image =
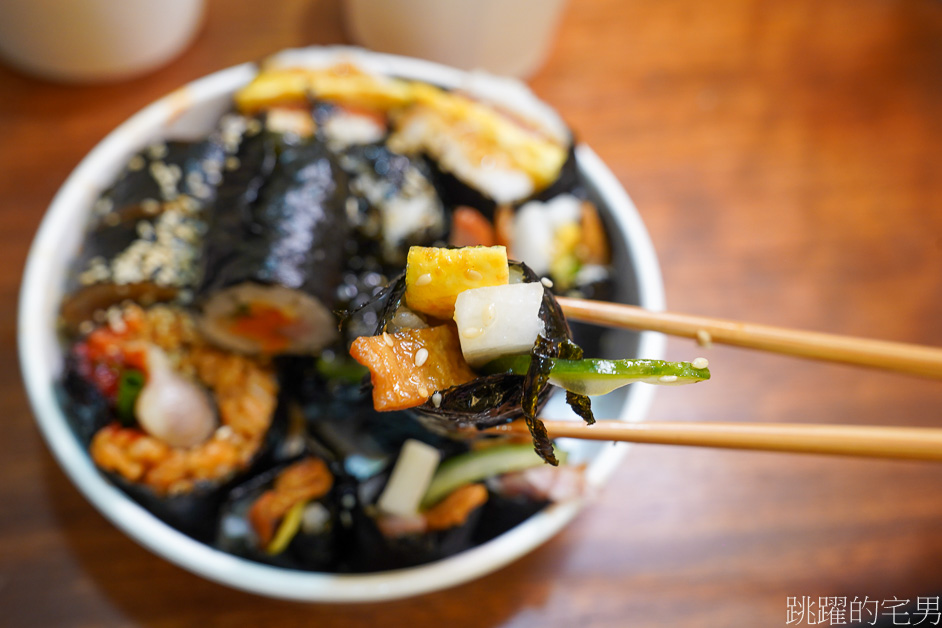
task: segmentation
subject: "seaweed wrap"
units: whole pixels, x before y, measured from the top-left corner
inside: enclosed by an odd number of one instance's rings
[[[374,407],[381,411],[412,409],[430,428],[453,432],[470,426],[480,429],[524,418],[529,426],[539,453],[549,462],[556,462],[545,428],[536,416],[549,397],[549,363],[545,358],[559,357],[582,358],[581,351],[572,341],[567,323],[550,291],[525,264],[507,261],[506,250],[500,246],[453,249],[414,247],[410,250],[406,273],[390,286],[383,298],[382,311],[374,336],[356,338],[351,347],[350,355],[370,369]],[[504,356],[529,355],[533,358],[526,374],[503,372],[483,374],[480,369]],[[588,397],[567,392],[567,402],[589,422],[593,421]]]
[[[74,407],[90,403],[85,414],[75,414],[87,423],[80,433],[90,436],[89,451],[94,463],[124,490],[170,524],[200,539],[212,533],[213,518],[227,485],[261,461],[275,435],[278,383],[271,367],[247,357],[214,348],[201,339],[191,316],[176,307],[157,305],[147,309],[133,304],[109,308],[105,322],[71,346],[66,377],[66,394],[83,391],[69,400]]]
[[[126,299],[147,303],[187,298],[195,284],[200,243],[205,227],[203,212],[207,203],[211,202],[221,178],[223,163],[232,141],[225,143],[220,132],[205,140],[196,142],[173,141],[154,144],[132,157],[118,181],[97,200],[84,244],[67,287],[69,295],[62,304],[62,320],[67,330],[74,333],[84,323],[87,331],[95,312]]]
[[[409,439],[405,442],[393,466],[360,483],[358,490],[358,507],[354,514],[355,552],[350,565],[356,571],[385,570],[412,566],[440,559],[467,549],[471,545],[488,493],[483,484],[468,484],[457,488],[430,506],[422,505],[422,499],[442,457],[440,450],[423,442]]]
[[[446,228],[445,210],[430,180],[430,174],[423,161],[393,152],[381,145],[369,145],[350,148],[340,156],[340,163],[350,175],[350,191],[359,201],[359,210],[355,217],[355,227],[360,238],[376,242],[377,255],[384,264],[398,268],[404,265],[409,247],[413,245],[430,246],[444,237]]]
[[[202,328],[207,337],[221,346],[249,354],[315,354],[337,338],[336,325],[331,309],[335,302],[349,230],[345,207],[347,196],[346,177],[322,142],[315,139],[292,144],[281,135],[264,131],[244,137],[236,158],[232,159],[209,215],[209,229],[204,240],[200,278],[195,295],[202,309]]]
[[[310,455],[305,455],[286,464],[267,470],[232,490],[221,510],[216,545],[225,551],[258,561],[289,568],[322,571],[335,569],[346,548],[346,533],[342,523],[340,497],[344,492],[341,484],[323,459]]]
[[[438,172],[437,183],[444,202],[449,205],[469,205],[491,216],[495,205],[522,201],[547,189],[562,178],[562,184],[567,183],[574,166],[571,149],[572,139],[566,126],[555,116],[526,117],[510,108],[476,99],[473,95],[426,88],[420,91],[415,103],[394,116],[394,128],[388,143],[391,149],[404,154],[425,154]]]

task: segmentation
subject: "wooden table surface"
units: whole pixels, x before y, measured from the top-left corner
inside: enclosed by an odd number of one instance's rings
[[[7,626],[343,625],[480,626],[786,626],[788,597],[877,599],[884,614],[893,599],[909,600],[914,625],[942,591],[942,465],[643,446],[633,447],[604,491],[571,526],[537,551],[491,576],[445,591],[387,604],[313,605],[264,599],[205,581],[151,554],[118,532],[84,500],[52,459],[33,422],[17,369],[15,304],[27,248],[47,205],[72,168],[104,135],[150,101],[201,75],[291,46],[345,42],[338,4],[324,0],[210,3],[206,25],[193,46],[165,68],[141,78],[107,86],[59,87],[0,68],[0,388],[4,405],[0,446],[0,624]],[[670,309],[779,325],[942,346],[942,4],[937,0],[645,1],[597,0],[571,2],[550,58],[530,84],[609,165],[636,202],[660,256]],[[706,350],[714,375],[710,383],[659,391],[650,416],[654,420],[815,422],[928,426],[942,424],[942,382],[723,348]],[[686,340],[670,340],[669,357],[688,360],[704,352]]]

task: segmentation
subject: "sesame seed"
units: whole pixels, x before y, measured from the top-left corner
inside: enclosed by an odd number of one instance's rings
[[[155,199],[146,198],[148,199],[143,199],[140,203],[140,207],[144,213],[150,215],[154,215],[158,213],[160,209],[160,203]]]
[[[484,330],[481,328],[473,327],[469,327],[462,330],[461,335],[468,339],[472,339],[482,335]]]
[[[475,281],[479,281],[483,279],[483,275],[478,271],[474,269],[468,268],[465,272],[466,277],[470,280]]]
[[[96,214],[100,216],[106,214],[112,210],[114,205],[113,200],[109,198],[105,197],[101,197],[96,201],[94,205],[93,210]]]
[[[488,304],[484,311],[483,319],[485,326],[486,326],[492,323],[496,317],[496,304],[492,302]]]
[[[164,158],[168,154],[167,145],[163,143],[158,143],[152,145],[148,147],[147,151],[151,158],[156,159],[160,159]]]
[[[116,213],[109,213],[104,216],[103,221],[105,225],[110,226],[117,226],[120,222],[120,216]]]
[[[697,369],[704,369],[708,367],[709,363],[707,359],[703,357],[698,357],[692,361],[692,366]]]
[[[384,342],[389,346],[392,347],[394,346],[394,343],[392,339],[388,334],[388,333],[384,331],[382,335],[383,335]]]
[[[225,168],[228,170],[235,170],[239,168],[240,162],[239,158],[234,156],[226,157],[225,164]]]
[[[440,392],[435,392],[432,396],[431,400],[435,408],[440,408],[442,400],[442,396]]]
[[[541,280],[542,285],[546,287],[547,288],[552,288],[554,285],[553,281],[549,278],[544,276]]]
[[[667,375],[659,377],[659,381],[663,383],[672,383],[677,381],[677,376],[673,375]]]
[[[92,332],[94,328],[94,323],[90,320],[86,320],[79,323],[78,329],[81,334],[86,335]]]
[[[425,364],[429,356],[428,350],[424,348],[420,348],[416,353],[414,358],[414,362],[416,367],[420,367]]]
[[[142,169],[145,165],[145,159],[140,155],[135,155],[128,161],[127,167],[129,171],[138,171]]]
[[[427,388],[423,386],[419,386],[417,390],[420,396],[424,397],[428,397],[429,396],[429,392]]]
[[[422,286],[430,284],[432,282],[432,278],[431,274],[425,273],[427,274],[420,275],[415,281],[415,286]]]
[[[704,348],[710,348],[712,345],[712,338],[709,332],[703,329],[701,329],[696,332],[696,338],[698,345]]]

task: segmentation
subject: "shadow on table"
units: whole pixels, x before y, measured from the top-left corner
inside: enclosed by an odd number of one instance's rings
[[[458,587],[405,600],[365,604],[313,604],[274,600],[227,588],[196,576],[152,554],[132,541],[101,516],[68,481],[47,452],[43,457],[42,484],[59,529],[89,583],[74,583],[60,594],[66,597],[79,595],[93,598],[78,600],[61,599],[61,607],[101,608],[101,617],[113,618],[118,614],[137,624],[149,626],[208,623],[212,625],[271,625],[276,621],[289,626],[304,620],[316,620],[319,625],[369,626],[389,625],[392,617],[398,625],[494,626],[500,625],[527,608],[544,606],[551,592],[552,580],[544,575],[557,571],[566,558],[566,544],[558,537],[540,549],[496,573]],[[95,617],[81,619],[96,622]]]

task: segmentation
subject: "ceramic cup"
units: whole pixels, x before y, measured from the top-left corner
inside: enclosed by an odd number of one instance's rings
[[[344,13],[348,34],[359,44],[374,50],[423,58],[468,70],[484,70],[492,73],[526,78],[536,72],[543,63],[552,43],[565,0],[345,0]]]
[[[198,30],[203,17],[203,0],[1,0],[0,5],[0,56],[11,65],[27,73],[62,82],[97,82],[118,80],[147,72],[164,64],[186,48]]]

